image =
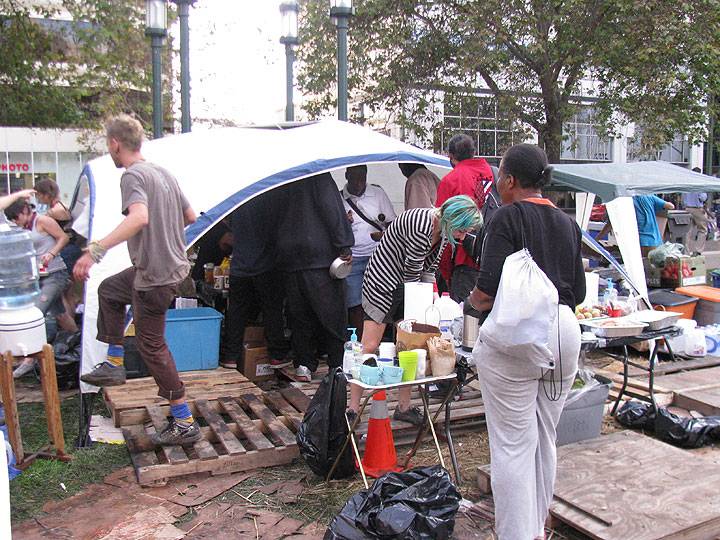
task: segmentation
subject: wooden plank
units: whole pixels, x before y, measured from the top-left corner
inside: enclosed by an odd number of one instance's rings
[[[154,447],[142,426],[138,425],[128,427],[121,429],[125,438],[127,446],[135,467],[147,467],[159,464],[157,457],[154,450],[149,450]]]
[[[715,416],[720,415],[720,388],[697,390],[683,391],[675,394],[674,405],[689,410],[697,411],[703,415],[708,416]]]
[[[311,400],[308,396],[299,389],[291,386],[290,387],[284,388],[280,390],[281,395],[291,404],[302,413],[306,412],[308,406]]]
[[[41,354],[38,359],[40,365],[41,381],[44,397],[44,404],[48,428],[48,433],[51,441],[59,455],[65,455],[65,445],[59,395],[58,390],[54,351],[51,345],[45,343]]]
[[[210,472],[215,475],[251,470],[259,468],[287,464],[294,460],[300,454],[297,445],[279,447],[269,451],[258,452],[254,451],[241,455],[232,456],[223,454],[214,460],[193,460],[187,463],[174,465],[168,464],[161,464],[148,466],[136,467],[136,473],[139,481],[143,483],[149,483],[156,480],[202,472]]]
[[[199,460],[209,460],[218,458],[218,454],[211,443],[205,438],[193,443],[193,447],[197,455]]]
[[[252,411],[259,419],[261,419],[267,428],[284,446],[296,445],[296,436],[281,422],[277,418],[254,394],[247,394],[239,397]]]
[[[186,463],[189,461],[188,457],[182,447],[178,445],[173,445],[171,446],[161,446],[161,450],[170,464]],[[151,406],[147,406],[146,409],[154,428],[157,433],[161,432],[167,425],[167,418],[157,407]]]
[[[235,422],[245,438],[249,441],[256,450],[273,449],[275,445],[267,439],[240,407],[237,403],[230,398],[223,398],[218,401],[224,410]]]
[[[17,406],[15,387],[13,376],[13,356],[9,350],[3,354],[2,363],[0,366],[0,390],[2,394],[2,400],[4,407],[8,436],[10,443],[18,463],[22,463],[25,457],[20,429],[20,425]]]
[[[714,537],[720,534],[720,505],[716,496],[720,472],[709,460],[631,431],[623,431],[559,448],[556,491],[564,501],[569,501],[575,508],[556,501],[550,509],[553,514],[589,536],[607,540],[616,539],[653,540],[661,538],[704,538]],[[587,515],[587,511],[611,522],[613,526],[608,526]]]
[[[299,429],[303,419],[303,413],[298,412],[291,404],[287,402],[279,392],[267,392],[262,394],[262,396],[266,404],[274,408],[290,422],[295,430]]]
[[[700,358],[685,359],[673,361],[665,361],[655,366],[654,372],[656,376],[674,373],[683,371],[706,368],[720,366],[720,357],[716,356],[708,356]],[[649,372],[633,366],[629,366],[629,375],[636,378],[649,377]]]
[[[720,367],[714,367],[660,376],[655,379],[656,386],[660,385],[670,391],[680,392],[697,389],[701,387],[704,388],[720,386]]]
[[[245,448],[230,430],[225,422],[217,413],[210,409],[206,400],[196,400],[195,404],[212,430],[217,436],[220,441],[220,443],[229,455],[241,454],[246,452]]]

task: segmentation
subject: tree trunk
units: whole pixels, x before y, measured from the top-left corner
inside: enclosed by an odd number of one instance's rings
[[[562,121],[556,116],[548,119],[547,123],[543,127],[538,134],[539,142],[540,146],[543,147],[547,155],[549,163],[559,163],[562,149]]]

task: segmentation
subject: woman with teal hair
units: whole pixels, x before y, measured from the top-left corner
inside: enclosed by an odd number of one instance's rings
[[[447,243],[454,246],[463,240],[467,232],[478,227],[483,222],[479,209],[470,197],[462,195],[448,198],[440,208],[418,208],[405,211],[391,223],[371,257],[363,278],[362,301],[365,317],[363,326],[362,343],[364,353],[376,353],[387,324],[393,324],[403,317],[404,283],[421,282],[435,282],[435,272]],[[410,408],[410,386],[400,389],[398,406],[392,418],[418,425],[424,420],[422,414],[416,407]],[[359,387],[352,386],[349,416],[358,410],[362,392]]]

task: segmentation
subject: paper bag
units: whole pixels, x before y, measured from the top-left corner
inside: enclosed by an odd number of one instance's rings
[[[454,373],[456,361],[454,347],[450,341],[437,337],[432,337],[427,342],[429,353],[429,360],[432,376],[435,377],[449,375]]]
[[[398,352],[403,351],[408,351],[414,349],[423,349],[428,350],[427,344],[428,338],[437,337],[441,335],[438,327],[410,321],[400,321],[396,326],[396,348]],[[412,330],[407,331],[408,324]]]

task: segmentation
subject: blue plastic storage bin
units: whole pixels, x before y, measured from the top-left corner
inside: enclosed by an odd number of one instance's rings
[[[219,364],[220,333],[222,314],[208,306],[199,308],[173,309],[167,311],[165,337],[179,372],[185,371],[211,369],[217,368]]]

